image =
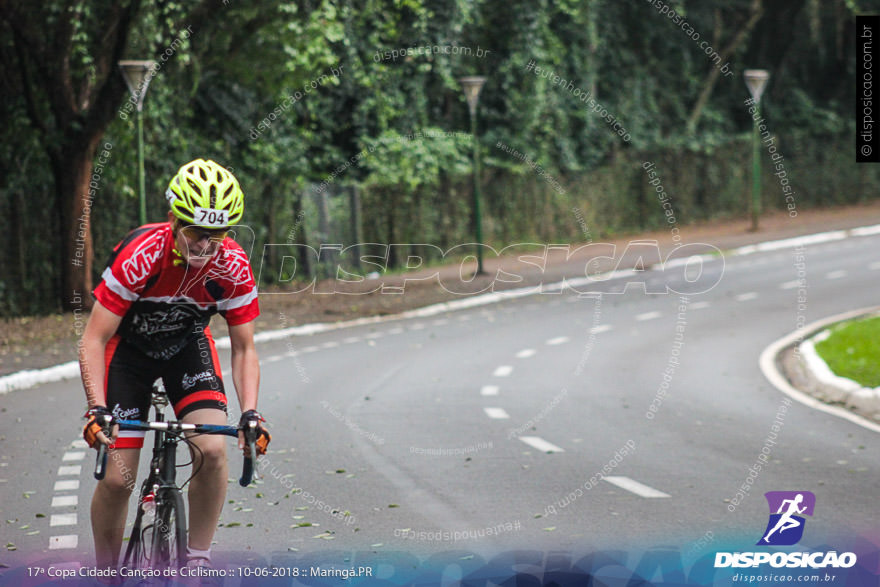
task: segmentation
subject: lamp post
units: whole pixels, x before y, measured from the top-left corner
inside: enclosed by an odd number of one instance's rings
[[[143,132],[142,112],[145,93],[152,78],[148,73],[155,65],[155,60],[143,61],[126,60],[118,62],[123,78],[132,96],[136,102],[138,138],[138,171],[139,193],[139,221],[140,225],[146,224],[146,211],[144,165]]]
[[[761,204],[760,199],[761,194],[760,179],[761,166],[760,161],[760,140],[759,136],[760,100],[770,76],[768,70],[748,69],[744,71],[744,79],[757,109],[756,114],[753,118],[753,179],[751,213],[751,231],[757,231]]]
[[[480,163],[478,143],[476,138],[477,126],[477,106],[481,90],[487,79],[483,76],[467,76],[459,79],[461,86],[469,107],[474,165],[474,185],[473,198],[474,218],[477,247],[478,275],[484,274],[482,252],[482,231],[480,185]]]

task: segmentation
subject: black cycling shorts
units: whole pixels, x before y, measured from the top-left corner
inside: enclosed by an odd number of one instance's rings
[[[105,352],[105,375],[106,405],[116,419],[148,420],[153,381],[161,377],[170,402],[178,419],[197,409],[217,409],[226,412],[226,398],[219,359],[208,327],[179,352],[169,359],[156,359],[150,357],[116,334],[108,343]],[[145,431],[121,431],[113,448],[142,448],[144,441]]]

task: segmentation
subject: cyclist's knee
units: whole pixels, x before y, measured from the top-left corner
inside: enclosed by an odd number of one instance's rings
[[[213,469],[224,466],[226,462],[226,448],[224,438],[220,437],[207,438],[203,437],[199,443],[198,448],[195,452],[195,459],[201,467]]]
[[[118,469],[109,469],[105,477],[99,484],[106,493],[115,496],[126,498],[131,494],[135,484],[135,473],[123,467]]]

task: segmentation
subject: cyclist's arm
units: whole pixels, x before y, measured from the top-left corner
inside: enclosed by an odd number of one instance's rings
[[[257,403],[260,375],[259,361],[254,342],[254,320],[246,323],[228,327],[231,346],[231,355],[232,375],[241,410],[243,412],[257,409]]]
[[[106,404],[106,395],[104,387],[105,376],[104,356],[107,343],[116,332],[123,318],[110,311],[96,300],[79,345],[79,359],[82,379],[89,407]]]

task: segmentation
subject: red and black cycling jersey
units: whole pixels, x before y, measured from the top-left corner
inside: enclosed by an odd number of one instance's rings
[[[95,299],[112,312],[123,317],[117,334],[153,359],[166,359],[174,356],[204,330],[213,314],[220,313],[231,326],[249,322],[259,315],[257,290],[247,254],[235,241],[227,237],[211,260],[201,269],[191,269],[176,250],[170,223],[147,224],[134,230],[114,248],[100,282],[92,293]]]

